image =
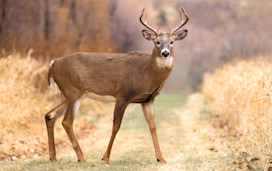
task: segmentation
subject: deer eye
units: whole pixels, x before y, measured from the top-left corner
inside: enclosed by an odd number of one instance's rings
[[[173,41],[171,41],[170,43],[172,46],[173,42]]]
[[[158,45],[160,45],[160,42],[158,41],[155,43]]]

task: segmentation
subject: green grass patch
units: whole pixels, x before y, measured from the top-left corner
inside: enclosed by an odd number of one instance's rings
[[[187,97],[187,96],[179,94],[160,94],[155,100],[154,105],[154,109],[155,117],[157,124],[157,129],[159,130],[162,128],[160,127],[163,122],[166,122],[170,124],[179,124],[179,118],[173,111],[173,109],[181,107],[186,103]],[[128,113],[126,111],[122,124],[122,129],[127,130],[143,131],[144,130],[149,132],[148,126],[145,120],[140,104],[132,104],[128,107],[133,109],[132,111]]]

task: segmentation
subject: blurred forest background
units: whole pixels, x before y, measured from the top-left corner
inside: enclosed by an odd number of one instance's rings
[[[103,52],[117,52],[140,51],[151,53],[153,44],[142,38],[141,30],[143,27],[138,20],[142,9],[145,7],[149,13],[148,22],[154,26],[161,25],[161,30],[168,31],[168,26],[175,27],[180,21],[179,15],[176,7],[183,6],[187,12],[190,19],[188,23],[185,27],[189,30],[188,36],[181,42],[175,43],[175,65],[174,70],[166,84],[165,91],[172,92],[190,92],[198,89],[202,81],[203,73],[212,71],[223,64],[235,58],[250,58],[262,54],[268,55],[271,54],[272,35],[271,31],[272,25],[272,19],[271,15],[272,7],[272,1],[266,0],[212,0],[208,1],[190,0],[162,0],[158,1],[152,0],[128,0],[124,1],[118,0],[39,0],[0,0],[0,48],[2,57],[14,52],[26,53],[32,48],[34,52],[32,56],[42,61],[51,58],[61,57],[66,54],[78,51]]]
[[[209,125],[222,129],[234,137],[234,141],[222,139],[221,132],[216,139],[211,139],[211,144],[215,146],[217,141],[226,144],[223,149],[232,148],[229,157],[238,156],[233,159],[224,157],[224,162],[242,170],[249,167],[249,161],[258,162],[260,167],[272,168],[272,157],[270,153],[272,149],[272,57],[272,0],[211,0],[207,1],[193,0],[59,0],[0,0],[0,147],[0,161],[14,161],[20,159],[35,158],[48,155],[46,128],[43,115],[59,102],[59,97],[50,90],[47,81],[48,67],[51,59],[60,57],[77,51],[100,52],[113,52],[124,53],[130,51],[139,51],[151,53],[154,45],[142,37],[141,30],[145,28],[139,23],[139,17],[144,7],[149,14],[147,21],[154,27],[161,26],[161,30],[167,32],[169,24],[174,29],[180,22],[180,18],[177,8],[183,5],[189,17],[189,22],[183,27],[189,30],[187,37],[180,42],[175,42],[175,64],[174,69],[167,81],[164,90],[165,92],[188,93],[188,104],[194,104],[189,106],[178,106],[186,110],[177,114],[191,120],[188,124],[197,126],[187,129],[197,134],[188,134],[190,139],[197,138],[201,152],[205,147],[199,135],[203,130],[215,135]],[[98,130],[105,126],[105,120],[98,119],[106,117],[111,122],[113,105],[85,99],[81,105],[80,114],[74,126],[76,135],[84,146],[89,148],[92,144],[98,141],[102,134]],[[70,146],[69,138],[64,139],[65,132],[59,122],[56,126],[56,145],[65,155]],[[202,107],[195,101],[190,102],[191,97],[190,93],[199,90],[205,98],[201,104],[209,104],[208,109]],[[207,121],[208,125],[203,128],[194,117],[195,109],[199,110],[201,117],[209,117]],[[206,157],[212,165],[211,158],[223,159],[220,154],[211,153],[211,157]],[[176,116],[176,108],[166,117]],[[194,152],[193,158],[198,160],[194,163],[199,167],[199,161]],[[217,152],[213,146],[207,149]],[[178,124],[182,128],[187,124]],[[0,169],[6,165],[0,163]],[[165,104],[171,103],[170,98]],[[245,158],[249,156],[254,159]]]

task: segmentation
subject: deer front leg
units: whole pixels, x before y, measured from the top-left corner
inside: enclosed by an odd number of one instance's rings
[[[128,104],[125,100],[120,99],[118,100],[117,98],[114,111],[114,114],[113,125],[111,137],[106,151],[103,156],[102,161],[103,159],[104,163],[110,163],[110,155],[113,143],[117,133],[118,133],[119,129],[121,125],[122,119],[126,108]]]
[[[154,148],[155,148],[155,154],[158,162],[166,163],[166,161],[163,157],[161,152],[158,140],[156,130],[156,123],[154,114],[153,109],[153,101],[149,101],[151,102],[143,103],[142,104],[142,108],[145,118],[147,122],[152,136]]]
[[[66,107],[65,101],[64,101],[58,105],[46,114],[45,115],[45,119],[47,128],[48,138],[49,152],[49,156],[51,161],[56,161],[56,152],[55,148],[54,133],[54,126],[57,119],[65,113]],[[55,115],[51,114],[54,112],[55,112]]]
[[[82,97],[74,102],[71,102],[68,104],[66,113],[62,122],[62,124],[72,144],[73,148],[75,151],[77,155],[78,161],[81,162],[86,162],[85,158],[84,157],[83,153],[79,145],[73,130],[73,123],[75,116],[78,111],[80,104],[84,96],[82,96]]]

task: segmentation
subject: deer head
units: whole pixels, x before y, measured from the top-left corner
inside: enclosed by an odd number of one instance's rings
[[[140,22],[149,30],[142,30],[143,37],[148,40],[152,40],[154,44],[154,52],[155,50],[157,56],[166,58],[169,56],[173,56],[173,46],[175,41],[181,40],[186,37],[188,31],[186,30],[180,30],[188,21],[188,17],[184,9],[183,8],[179,8],[180,18],[181,16],[181,22],[179,26],[172,30],[169,27],[169,32],[165,33],[161,32],[160,33],[158,28],[157,30],[148,25],[146,21],[147,15],[147,13],[145,19],[145,20],[142,19],[144,14],[145,9],[144,8],[140,17]],[[185,17],[185,21],[183,21],[183,13]]]

